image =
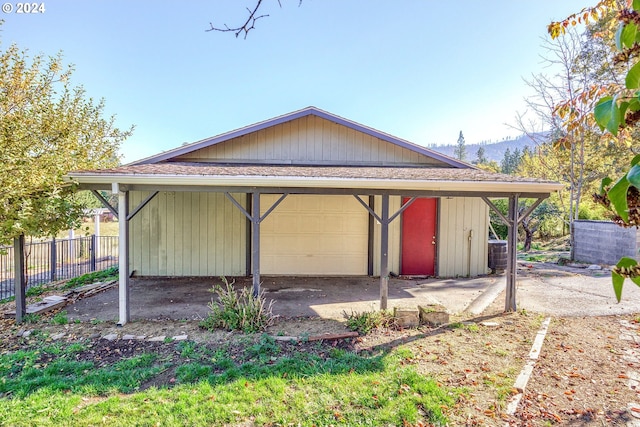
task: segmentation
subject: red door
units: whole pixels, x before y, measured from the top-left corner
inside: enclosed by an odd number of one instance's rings
[[[437,199],[433,198],[417,198],[402,214],[402,259],[401,274],[406,275],[435,275],[436,225],[436,215]],[[403,198],[403,204],[410,200],[407,198]]]

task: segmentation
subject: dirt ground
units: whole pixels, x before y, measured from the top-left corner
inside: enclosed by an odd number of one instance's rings
[[[546,426],[551,425],[602,426],[639,426],[640,403],[637,388],[640,384],[640,330],[637,323],[636,290],[627,285],[625,296],[628,300],[623,310],[610,301],[607,272],[524,264],[521,268],[518,294],[525,308],[515,313],[504,314],[504,295],[500,276],[479,291],[471,281],[464,303],[457,301],[464,308],[480,293],[497,289],[495,300],[480,314],[461,311],[452,315],[450,324],[439,327],[398,330],[380,330],[339,344],[357,351],[380,351],[403,346],[406,364],[413,365],[419,372],[435,377],[442,385],[466,388],[469,392],[448,415],[452,426]],[[199,328],[197,319],[173,320],[166,317],[135,320],[119,328],[113,321],[83,319],[77,323],[53,325],[46,318],[33,325],[16,326],[10,320],[3,320],[0,335],[0,353],[29,343],[23,332],[32,329],[44,330],[57,340],[71,341],[90,338],[98,346],[106,335],[115,334],[118,338],[107,347],[117,354],[126,354],[131,342],[122,338],[125,334],[150,337],[169,337],[187,335],[188,339],[210,344],[242,340],[240,334],[226,331],[208,332]],[[344,323],[337,319],[308,316],[297,317],[281,316],[267,332],[273,335],[301,336],[346,331]],[[545,317],[551,317],[550,326],[528,384],[514,414],[507,414],[508,401],[518,392],[513,387],[516,378],[525,365],[537,332]],[[553,314],[554,302],[559,311],[579,305],[581,309],[571,316]],[[291,295],[301,295],[300,304],[310,306],[303,291],[292,291]],[[596,310],[598,304],[604,304],[605,317]],[[424,289],[412,282],[409,291]],[[566,297],[567,304],[559,303],[558,295]],[[161,341],[153,346],[172,345]],[[318,295],[318,291],[306,291],[310,295]],[[537,293],[544,297],[535,302]],[[433,290],[443,285],[431,284]]]

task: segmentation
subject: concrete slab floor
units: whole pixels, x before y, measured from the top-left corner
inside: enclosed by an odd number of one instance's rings
[[[283,317],[319,317],[331,319],[343,319],[343,313],[377,310],[379,306],[379,278],[365,277],[275,277],[263,276],[262,286],[268,300],[274,299],[273,312]],[[130,307],[132,320],[141,319],[198,319],[206,317],[209,310],[207,306],[213,297],[212,284],[223,282],[218,278],[192,278],[141,278],[131,279]],[[504,276],[490,276],[469,279],[389,279],[389,307],[415,307],[419,305],[441,304],[452,314],[461,312],[489,288],[504,282]],[[118,321],[118,289],[116,287],[99,294],[79,301],[66,307],[70,319]],[[251,286],[251,278],[235,278],[235,286]]]
[[[581,316],[614,315],[640,312],[640,288],[629,281],[625,284],[622,303],[617,303],[612,289],[610,271],[594,271],[559,266],[545,263],[519,262],[516,297],[518,309],[559,316]],[[262,288],[266,291],[267,298],[275,301],[273,308],[274,313],[283,317],[319,317],[329,319],[343,320],[343,313],[369,311],[379,309],[379,278],[371,277],[275,277],[263,276]],[[466,311],[472,314],[479,314],[497,298],[503,298],[506,280],[504,274],[470,278],[440,279],[389,279],[389,307],[413,307],[435,303],[443,305],[450,314]],[[214,283],[221,283],[219,278],[162,278],[131,279],[131,320],[144,319],[200,319],[206,317],[209,303],[213,296],[211,289]],[[99,294],[79,301],[66,307],[70,319],[118,321],[118,289],[116,287]],[[236,278],[236,286],[251,286],[251,278]]]

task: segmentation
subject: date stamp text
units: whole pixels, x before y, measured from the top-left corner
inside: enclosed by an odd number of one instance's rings
[[[2,4],[1,9],[3,13],[8,14],[14,13],[17,14],[44,14],[46,10],[45,3],[43,2],[18,2],[16,3],[6,2]]]

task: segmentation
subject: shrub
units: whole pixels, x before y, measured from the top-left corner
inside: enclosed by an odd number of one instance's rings
[[[272,312],[273,300],[267,303],[263,290],[255,297],[251,290],[243,287],[238,293],[234,288],[235,281],[230,282],[222,276],[223,285],[215,284],[212,290],[217,297],[212,299],[208,306],[211,310],[208,316],[199,323],[201,327],[208,330],[222,328],[230,330],[240,330],[246,333],[252,333],[265,330],[268,326],[272,325],[275,318]]]
[[[375,329],[395,327],[396,325],[394,316],[388,311],[380,310],[382,311],[374,311],[357,313],[352,311],[350,315],[343,311],[343,314],[346,319],[346,323],[348,328],[361,334],[366,334]]]

